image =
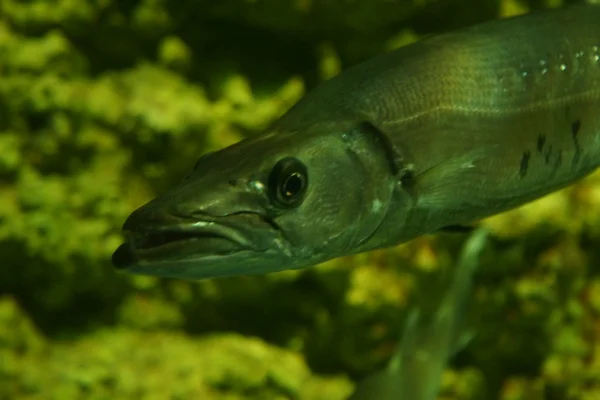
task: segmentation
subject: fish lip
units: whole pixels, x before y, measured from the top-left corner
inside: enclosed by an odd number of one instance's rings
[[[228,221],[227,216],[218,218],[208,217],[200,219],[173,215],[165,215],[163,222],[167,224],[155,223],[146,223],[136,226],[126,223],[124,228],[125,242],[117,248],[112,257],[112,263],[118,269],[128,269],[139,263],[149,263],[172,260],[198,258],[213,256],[222,256],[242,251],[264,251],[273,245],[276,233],[265,235],[264,226],[257,235],[257,229],[249,228],[236,221]],[[265,226],[273,228],[266,220]]]

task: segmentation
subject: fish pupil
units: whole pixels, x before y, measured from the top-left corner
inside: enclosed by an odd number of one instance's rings
[[[294,197],[300,193],[302,189],[304,184],[304,180],[301,174],[297,172],[295,172],[288,176],[284,183],[282,187],[284,196],[288,198]]]

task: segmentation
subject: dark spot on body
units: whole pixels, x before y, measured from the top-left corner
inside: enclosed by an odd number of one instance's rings
[[[577,137],[581,127],[581,119],[580,121],[579,119],[572,123],[572,135],[575,137]]]
[[[580,144],[578,140],[578,134],[581,128],[581,121],[582,120],[578,119],[576,121],[572,123],[571,127],[571,131],[575,150],[572,161],[572,166],[575,167],[578,163],[581,157],[582,149]]]
[[[522,155],[519,172],[519,173],[522,179],[526,176],[529,166],[529,162],[531,154],[531,152],[529,151],[525,151]]]
[[[538,135],[537,142],[537,149],[539,153],[542,153],[544,147],[546,142],[546,136],[541,133]]]

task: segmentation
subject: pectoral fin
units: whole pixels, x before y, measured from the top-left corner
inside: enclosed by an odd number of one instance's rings
[[[460,209],[467,206],[485,207],[489,197],[479,189],[479,183],[489,179],[489,172],[481,162],[491,154],[497,146],[488,146],[467,153],[458,157],[444,161],[415,176],[414,182],[418,206],[422,207],[440,209]]]

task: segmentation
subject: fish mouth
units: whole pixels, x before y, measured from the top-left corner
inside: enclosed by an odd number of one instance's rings
[[[143,226],[132,228],[125,225],[124,230],[126,241],[113,253],[112,262],[117,269],[126,269],[140,263],[150,263],[164,261],[173,261],[197,259],[212,256],[223,256],[245,250],[253,250],[257,251],[268,247],[272,238],[264,236],[264,229],[260,229],[263,234],[252,229],[224,221],[206,220],[193,221],[183,220],[167,226]]]

